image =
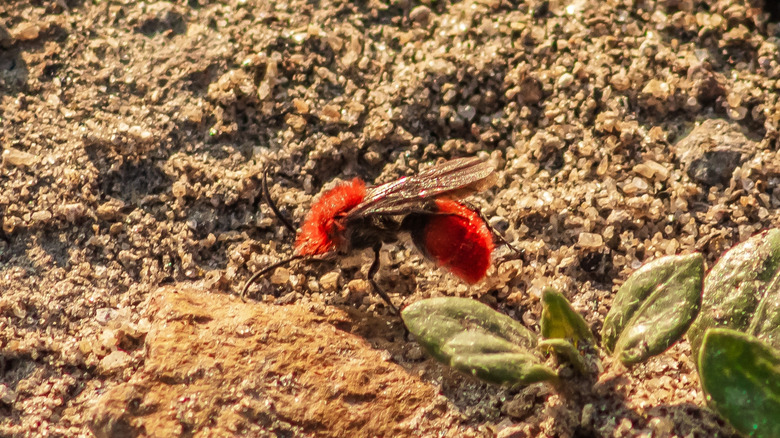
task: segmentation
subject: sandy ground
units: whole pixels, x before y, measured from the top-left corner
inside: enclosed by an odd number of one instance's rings
[[[474,296],[537,330],[541,289],[550,283],[563,291],[597,331],[617,288],[640,264],[666,254],[701,251],[710,265],[726,249],[762,229],[778,225],[780,162],[778,158],[778,25],[759,1],[685,0],[246,1],[6,0],[0,4],[0,222],[0,436],[181,435],[358,436],[362,435],[525,436],[730,436],[734,433],[705,407],[686,340],[648,363],[628,370],[603,356],[603,373],[590,379],[571,376],[563,393],[543,385],[512,389],[491,387],[450,371],[427,359],[365,282],[371,252],[278,273],[253,294],[261,303],[244,303],[232,296],[251,272],[290,254],[292,237],[261,200],[259,178],[263,165],[274,162],[270,192],[284,213],[299,224],[321,188],[357,175],[374,184],[415,173],[440,159],[476,155],[497,167],[497,186],[469,198],[526,256],[493,269],[488,279],[470,288],[424,259],[407,241],[384,247],[378,281],[399,306],[430,296]],[[161,365],[157,341],[179,337],[196,358],[200,348],[228,362],[208,365],[217,370],[242,359],[265,366],[240,368],[239,377],[259,374],[231,397],[211,398],[237,384],[236,380],[211,380],[208,366],[183,379],[167,374],[181,356]],[[268,344],[302,352],[301,339],[358,353],[350,357],[334,352],[290,358],[305,364],[293,372],[270,367]],[[256,323],[274,320],[269,314],[292,315],[276,322],[289,336],[246,334]],[[307,399],[279,395],[294,388],[317,388],[317,381],[300,382],[303,375],[334,385],[332,392],[306,391]],[[189,394],[148,402],[152,394],[186,390],[197,381],[204,398],[198,406]],[[351,368],[382,361],[388,367],[338,376],[332,361]],[[335,383],[353,374],[367,380],[359,397]],[[339,396],[346,410],[300,412]],[[374,373],[399,373],[379,386]],[[168,331],[171,321],[189,321],[178,331]],[[274,372],[290,377],[270,384]],[[255,342],[244,349],[237,338]]]

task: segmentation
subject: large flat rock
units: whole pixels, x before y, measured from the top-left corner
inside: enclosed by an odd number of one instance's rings
[[[204,292],[190,288],[169,286],[156,290],[146,307],[152,325],[145,340],[145,361],[129,381],[112,386],[101,396],[93,410],[91,429],[98,437],[137,436],[201,436],[267,433],[271,434],[333,436],[394,436],[447,430],[446,419],[435,413],[436,390],[388,359],[389,355],[371,347],[365,339],[338,329],[335,324],[344,323],[349,316],[336,308],[326,308],[325,315],[317,315],[299,305],[278,306],[244,302],[232,296]]]

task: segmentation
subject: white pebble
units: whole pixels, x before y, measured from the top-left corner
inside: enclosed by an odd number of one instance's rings
[[[557,87],[563,89],[567,88],[572,85],[574,81],[574,77],[572,74],[568,73],[563,73],[559,78],[557,82]]]

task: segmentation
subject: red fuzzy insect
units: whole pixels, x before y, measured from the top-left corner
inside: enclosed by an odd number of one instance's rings
[[[345,244],[343,236],[345,231],[344,226],[338,219],[354,207],[358,206],[365,197],[366,191],[365,183],[358,178],[354,178],[351,182],[339,185],[324,194],[312,207],[296,239],[295,248],[295,255],[322,255],[340,248]]]
[[[424,254],[468,283],[476,283],[484,278],[491,263],[491,255],[494,249],[493,234],[485,222],[478,213],[455,201],[440,199],[435,201],[439,214],[426,216],[424,226],[411,231],[413,240]]]
[[[397,311],[388,296],[376,285],[373,278],[379,267],[379,252],[382,244],[396,241],[399,233],[407,231],[423,254],[468,283],[475,283],[484,278],[491,263],[491,256],[494,249],[493,232],[479,213],[456,200],[492,185],[495,180],[494,168],[474,157],[451,160],[430,168],[414,176],[406,177],[374,187],[367,187],[363,181],[357,178],[341,184],[326,192],[313,204],[296,238],[294,255],[254,274],[247,282],[241,293],[242,297],[256,279],[276,268],[295,260],[348,252],[354,249],[373,248],[376,257],[369,270],[368,278],[374,288],[393,310]],[[295,229],[281,215],[269,198],[264,174],[263,191],[273,211],[290,229]]]

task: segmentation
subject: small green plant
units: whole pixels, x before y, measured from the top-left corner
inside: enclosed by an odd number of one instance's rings
[[[694,352],[707,403],[743,435],[762,438],[780,438],[780,230],[772,229],[759,234],[726,252],[705,278],[703,258],[700,254],[669,256],[648,263],[632,274],[618,290],[601,332],[602,347],[628,366],[642,362],[666,350],[687,333]],[[561,362],[569,363],[582,374],[590,373],[594,355],[584,354],[588,346],[599,347],[585,321],[559,292],[549,289],[542,294],[541,334],[537,335],[509,317],[473,300],[458,298],[438,298],[414,303],[401,313],[409,330],[432,356],[444,363],[489,382],[505,384],[525,384],[541,381],[558,382],[557,368],[545,364],[544,353],[554,353]]]
[[[546,289],[542,295],[541,338],[518,322],[474,300],[448,297],[423,300],[409,306],[402,311],[402,317],[407,327],[425,349],[437,360],[489,382],[513,384],[544,380],[557,381],[557,372],[543,365],[544,357],[540,354],[552,352],[563,362],[569,363],[581,374],[587,374],[591,368],[588,363],[598,360],[593,356],[586,358],[579,349],[596,345],[596,340],[584,319],[571,306],[564,296],[553,289]],[[607,318],[609,328],[605,325],[605,348],[614,352],[628,366],[662,352],[680,339],[696,314],[701,289],[702,259],[700,255],[696,255],[667,257],[636,272],[619,291],[613,308]]]
[[[491,383],[508,384],[527,384],[542,381],[558,383],[558,372],[545,363],[544,353],[553,352],[561,359],[570,363],[581,373],[587,372],[586,361],[572,342],[592,341],[593,337],[584,320],[571,307],[564,297],[551,289],[544,291],[545,308],[543,312],[542,331],[546,339],[539,340],[537,335],[512,318],[502,314],[475,300],[451,297],[445,297],[422,300],[407,307],[401,313],[406,326],[424,348],[436,359],[459,370]]]
[[[576,343],[581,341],[594,343],[594,337],[586,322],[571,306],[564,296],[552,288],[547,288],[542,295],[542,318],[540,322],[541,336],[547,339],[565,339],[570,340]]]
[[[595,339],[585,320],[573,309],[571,305],[562,294],[551,288],[547,288],[542,295],[542,315],[540,323],[541,334],[544,339],[539,342],[540,348],[544,351],[551,351],[563,362],[568,362],[582,375],[589,374],[591,368],[587,359],[581,353],[577,346],[595,345]]]

